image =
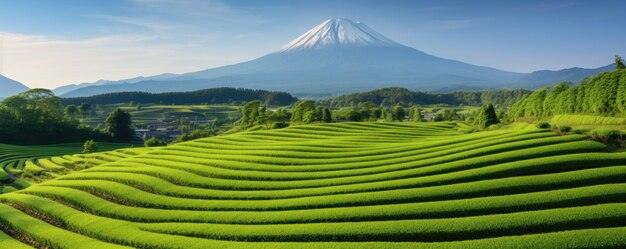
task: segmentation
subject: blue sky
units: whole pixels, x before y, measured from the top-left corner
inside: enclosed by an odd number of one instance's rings
[[[626,1],[585,1],[581,0],[541,1],[385,1],[350,0],[335,1],[221,0],[196,1],[188,0],[98,0],[80,1],[0,0],[0,73],[30,86],[51,88],[70,83],[90,82],[100,79],[114,80],[169,72],[182,73],[245,61],[274,51],[326,19],[342,17],[361,21],[395,41],[437,56],[515,72],[527,72],[543,69],[559,69],[577,66],[591,68],[610,64],[614,54],[626,55],[626,34],[623,27],[626,22]]]

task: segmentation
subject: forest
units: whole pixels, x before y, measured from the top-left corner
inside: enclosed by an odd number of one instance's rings
[[[519,101],[512,106],[509,111],[509,117],[515,119],[546,119],[558,114],[591,114],[603,116],[622,116],[626,115],[626,70],[622,69],[615,70],[617,71],[601,73],[597,75],[586,79],[578,85],[574,85],[570,82],[562,82],[552,87],[547,87],[539,89]]]
[[[479,106],[487,104],[500,105],[510,105],[530,94],[532,91],[523,89],[501,90],[467,91],[460,91],[440,94],[436,93],[429,93],[418,91],[412,91],[406,88],[394,87],[390,87],[364,92],[348,94],[318,101],[320,105],[333,108],[350,107],[356,107],[360,103],[372,103],[377,106],[389,106],[400,105],[406,107],[417,105],[444,104],[451,105],[462,105]]]
[[[79,108],[74,106],[64,107],[61,98],[54,95],[52,91],[44,89],[33,89],[5,99],[0,104],[0,142],[11,144],[47,144],[83,141],[88,139],[125,141],[132,138],[130,115],[119,109],[114,110],[106,120],[106,130],[98,130],[81,124],[77,117]]]
[[[127,103],[133,102],[143,104],[187,105],[202,104],[241,104],[248,101],[259,100],[264,104],[269,105],[288,105],[298,100],[289,93],[263,90],[256,90],[241,88],[221,87],[188,92],[173,92],[159,93],[137,92],[123,92],[109,93],[85,97],[63,98],[63,105],[79,105],[83,103],[88,103],[93,105]]]

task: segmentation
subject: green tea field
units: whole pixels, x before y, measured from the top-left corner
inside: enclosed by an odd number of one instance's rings
[[[112,150],[139,145],[135,143],[122,143],[98,142],[99,150],[108,152],[89,154],[79,154],[83,149],[83,143],[70,143],[46,145],[36,145],[24,146],[18,145],[0,144],[0,192],[5,192],[24,188],[32,184],[26,180],[42,180],[54,178],[60,174],[63,174],[101,163],[107,162],[107,160],[113,160],[122,155],[126,155],[122,152],[138,149],[126,149],[116,152]],[[79,164],[90,164],[81,166]]]
[[[516,124],[504,129],[466,133],[466,127],[449,122],[420,123],[398,122],[376,123],[354,122],[295,126],[283,129],[253,131],[201,139],[119,156],[110,156],[83,170],[77,171],[13,192],[0,195],[0,248],[347,248],[626,248],[626,152],[609,152],[605,145],[576,134],[564,135],[531,125]]]

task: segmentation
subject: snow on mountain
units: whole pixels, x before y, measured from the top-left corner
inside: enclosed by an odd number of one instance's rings
[[[370,28],[361,22],[357,22],[347,19],[340,18],[338,19],[328,19],[286,45],[278,51],[280,52],[304,49],[319,48],[331,46],[402,46]]]

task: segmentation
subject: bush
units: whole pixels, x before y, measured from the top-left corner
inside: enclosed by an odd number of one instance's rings
[[[594,140],[602,142],[606,144],[610,143],[617,140],[621,137],[621,132],[617,130],[607,129],[596,129],[591,131],[591,136]]]
[[[557,128],[559,132],[564,134],[569,133],[572,129],[572,127],[567,125],[560,125],[562,126],[558,126],[558,128]]]
[[[153,147],[166,146],[167,144],[166,142],[159,139],[155,137],[153,137],[145,141],[144,142],[144,146],[147,147]]]
[[[288,123],[280,122],[276,122],[278,123],[273,123],[271,127],[271,129],[279,129],[288,127],[289,125]]]
[[[551,125],[547,122],[541,122],[536,125],[537,127],[538,128],[547,129],[551,127]]]
[[[97,143],[93,140],[89,140],[85,142],[83,146],[83,153],[92,153],[97,151]]]

